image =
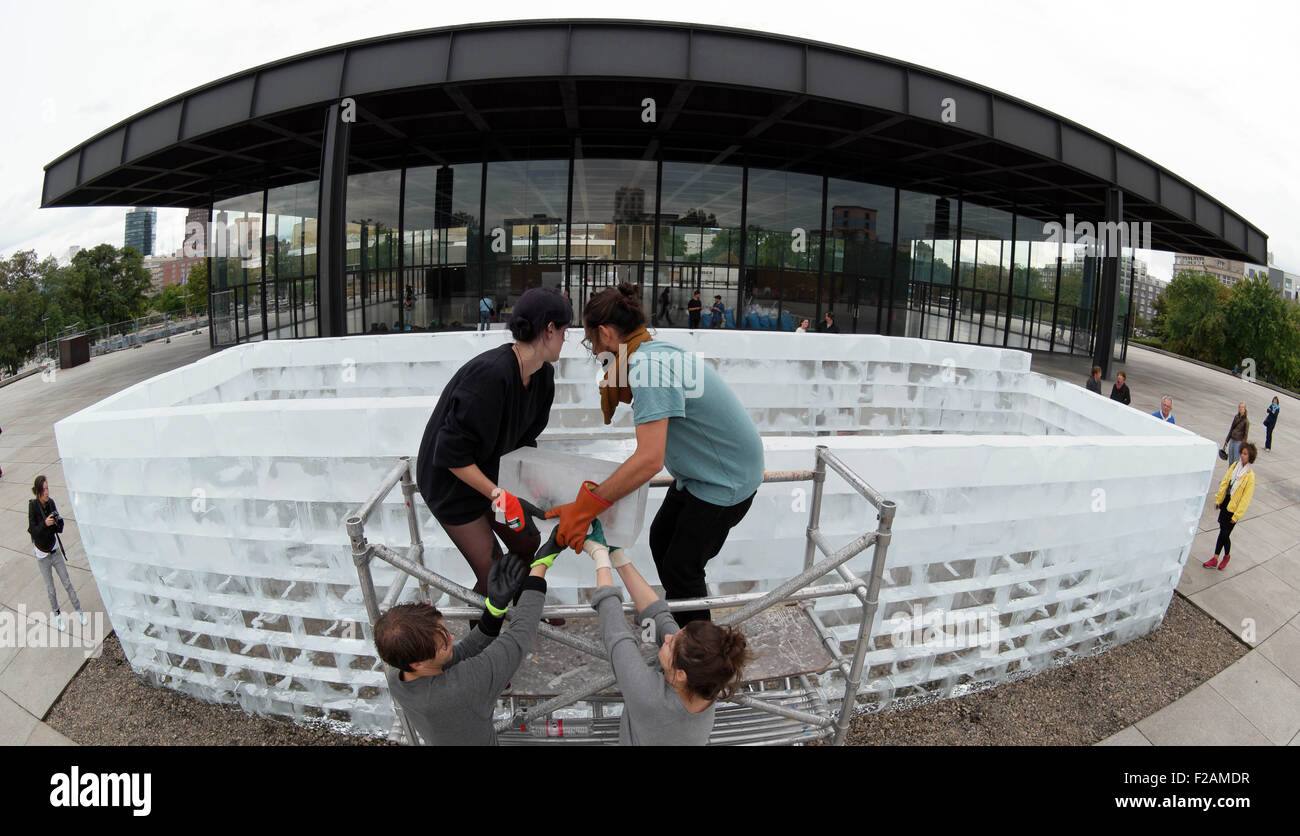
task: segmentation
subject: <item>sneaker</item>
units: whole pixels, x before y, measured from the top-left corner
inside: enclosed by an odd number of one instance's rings
[[[1216,555],[1209,560],[1203,563],[1203,567],[1208,568],[1218,568],[1218,555]]]
[[[1221,571],[1226,568],[1230,559],[1230,555],[1225,554],[1222,561],[1219,563],[1218,568]]]

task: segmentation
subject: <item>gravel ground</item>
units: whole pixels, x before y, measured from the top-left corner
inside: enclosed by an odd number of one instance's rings
[[[1249,650],[1228,630],[1176,593],[1158,630],[1108,652],[1015,683],[913,709],[862,716],[852,721],[848,741],[852,745],[1092,745],[1159,710],[1229,666]]]
[[[134,675],[114,633],[105,639],[103,655],[88,661],[53,706],[44,721],[60,733],[81,745],[186,745],[197,746],[248,745],[252,746],[389,745],[386,741],[342,735],[327,730],[302,727],[288,722],[251,716],[236,708],[206,703],[171,690],[148,685]]]
[[[1218,673],[1248,651],[1229,631],[1180,596],[1175,594],[1160,630],[1108,652],[1013,684],[917,708],[860,717],[853,721],[849,739],[851,745],[1090,745],[1155,712]],[[204,703],[176,692],[147,685],[133,675],[114,634],[105,640],[103,655],[86,663],[45,718],[56,731],[83,745],[385,745],[384,741],[351,737],[243,714],[239,709]]]

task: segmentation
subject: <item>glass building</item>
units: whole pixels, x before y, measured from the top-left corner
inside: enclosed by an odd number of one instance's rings
[[[717,296],[726,312],[717,327],[784,331],[832,312],[841,332],[873,333],[1123,359],[1130,327],[1134,254],[1126,240],[1103,250],[1076,245],[1070,222],[1136,224],[1152,247],[1263,263],[1268,238],[1231,210],[1148,159],[1042,109],[963,80],[841,47],[739,30],[681,24],[597,21],[465,25],[363,41],[276,62],[186,93],[102,133],[47,166],[44,206],[111,202],[210,207],[209,251],[213,343],[418,330],[473,329],[484,295],[504,317],[526,288],[549,285],[568,292],[579,315],[590,295],[619,282],[635,283],[659,326],[685,326],[687,300],[699,289],[706,314]]]

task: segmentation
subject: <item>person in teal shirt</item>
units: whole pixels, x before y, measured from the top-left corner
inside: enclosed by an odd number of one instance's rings
[[[619,403],[631,403],[638,447],[631,457],[603,483],[585,482],[574,502],[549,510],[547,517],[561,517],[557,542],[580,551],[592,520],[614,502],[632,493],[666,467],[675,480],[650,528],[650,549],[668,600],[707,596],[705,565],[720,552],[731,529],[744,518],[764,477],[764,450],[757,428],[737,396],[713,369],[699,357],[671,344],[653,340],[645,329],[646,318],[634,286],[626,284],[600,292],[589,301],[584,312],[585,343],[594,353],[627,358],[624,370],[612,362],[602,383],[602,407],[607,425]],[[711,619],[708,610],[676,612],[678,624]]]

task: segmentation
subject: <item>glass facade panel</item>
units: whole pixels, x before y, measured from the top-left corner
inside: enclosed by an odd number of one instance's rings
[[[838,324],[842,332],[885,333],[888,326],[888,301],[890,293],[890,271],[893,255],[895,189],[837,178],[828,178],[825,213],[826,245],[824,265],[822,310],[835,310],[840,317]],[[854,315],[846,320],[843,314],[851,295]],[[818,321],[818,313],[808,315],[814,327]]]
[[[954,269],[956,240],[954,234],[957,223],[957,200],[903,190],[899,194],[899,228],[897,244],[896,271],[909,281],[905,332],[897,335],[948,340],[951,326],[950,314],[955,298]]]
[[[817,312],[817,283],[823,239],[822,220],[822,199],[823,177],[761,169],[749,169],[747,191],[745,280],[743,284],[740,314],[742,318],[741,327],[766,330],[794,330],[796,317],[815,319]],[[842,318],[848,314],[847,306],[838,311]]]
[[[476,326],[481,286],[482,234],[479,214],[482,196],[482,163],[413,168],[406,171],[404,214],[402,304],[399,311],[403,330],[453,329]]]
[[[315,181],[269,190],[267,196],[267,276],[268,338],[283,339],[314,335],[317,302],[315,297],[317,224],[315,216],[318,212],[319,184]]]
[[[645,267],[654,259],[654,234],[657,212],[656,181],[658,165],[654,160],[579,159],[574,160],[572,208],[573,218],[570,234],[570,266],[565,286],[574,301],[575,315],[580,316],[586,299],[603,288],[625,282],[642,285],[642,302],[647,312],[657,316],[661,308],[656,297],[651,307],[653,287],[647,287]],[[669,316],[679,325],[685,317],[684,311],[674,317],[675,309],[686,304],[679,286],[668,287],[668,275],[659,281],[659,292],[669,289]]]
[[[1010,213],[963,201],[961,217],[960,254],[958,265],[958,292],[954,301],[952,339],[960,342],[1001,346],[1005,338],[1006,296],[1011,279],[1013,217]]]
[[[346,243],[345,274],[347,325],[347,334],[384,333],[400,328],[398,285],[399,216],[400,170],[353,175],[348,176],[345,239]]]
[[[214,314],[214,341],[220,345],[264,339],[266,331],[262,301],[263,259],[263,192],[258,191],[214,204],[208,244],[210,256],[210,292],[230,291],[214,301],[218,304]]]
[[[711,320],[709,313],[715,296],[720,296],[727,312],[720,326],[737,327],[735,311],[739,303],[739,267],[741,260],[741,227],[744,168],[735,166],[664,162],[662,168],[659,282],[669,281],[674,288],[700,289],[705,311],[701,324],[707,326]]]
[[[499,319],[505,319],[519,295],[527,288],[541,286],[562,287],[568,232],[567,213],[569,164],[567,160],[490,162],[486,167],[486,200],[484,212],[484,252],[485,292],[494,299]]]

